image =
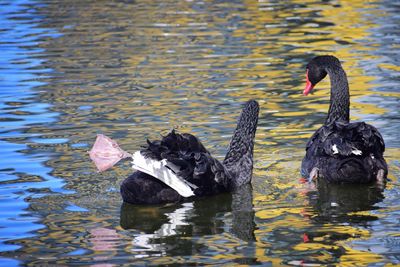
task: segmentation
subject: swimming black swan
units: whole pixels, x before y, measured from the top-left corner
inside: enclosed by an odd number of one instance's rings
[[[306,154],[302,162],[301,172],[304,177],[308,177],[310,181],[318,177],[322,177],[332,183],[368,183],[376,181],[383,182],[387,174],[387,165],[384,159],[383,155],[385,148],[384,141],[381,135],[376,128],[364,122],[349,123],[350,101],[349,88],[346,74],[339,61],[336,57],[327,55],[328,56],[318,56],[312,59],[308,64],[306,68],[306,87],[302,94],[306,95],[313,89],[316,84],[329,74],[331,85],[331,90],[330,105],[327,118],[323,126],[316,131],[307,143],[306,150]]]
[[[120,189],[123,201],[133,204],[155,204],[177,202],[182,201],[187,196],[204,196],[231,191],[251,181],[253,164],[253,151],[254,139],[258,120],[259,106],[256,101],[250,100],[245,105],[240,116],[236,129],[231,140],[229,148],[225,158],[222,163],[210,155],[210,154],[196,137],[187,133],[180,134],[173,131],[158,141],[147,141],[147,146],[139,152],[145,159],[165,163],[162,169],[167,168],[171,175],[165,179],[169,180],[173,174],[185,181],[189,186],[189,194],[183,196],[166,184],[153,176],[141,171],[137,171],[122,182]],[[190,189],[194,190],[192,195]],[[135,165],[135,156],[133,165]],[[136,168],[145,171],[144,169]]]

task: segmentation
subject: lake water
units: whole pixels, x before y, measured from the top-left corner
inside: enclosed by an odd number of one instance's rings
[[[171,1],[102,1],[20,0],[0,2],[0,266],[91,265],[96,266],[145,265],[254,265],[267,266],[290,265],[391,266],[400,264],[400,53],[400,4],[395,1],[366,2],[362,1]],[[179,204],[141,207],[123,204],[119,194],[119,183],[132,172],[128,160],[104,173],[97,173],[87,154],[97,133],[103,133],[117,140],[124,150],[135,152],[147,138],[154,140],[171,129],[196,134],[215,156],[223,159],[242,104],[249,99],[258,99],[261,109],[255,147],[255,165],[251,187],[245,187],[233,195],[226,194]],[[329,80],[322,81],[313,95],[305,97],[301,95],[305,82],[305,65],[316,54],[333,54],[340,58],[348,74],[351,90],[351,119],[367,121],[379,128],[386,142],[386,157],[389,167],[389,180],[383,193],[372,186],[338,186],[314,188],[301,182],[299,171],[306,141],[325,119],[329,101]]]

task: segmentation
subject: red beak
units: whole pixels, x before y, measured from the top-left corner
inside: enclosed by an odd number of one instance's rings
[[[308,74],[308,70],[307,68],[306,75],[306,86],[303,92],[303,95],[307,95],[311,92],[314,87],[314,85],[309,81]]]
[[[311,82],[307,80],[306,86],[303,92],[304,95],[308,95],[312,90],[314,87]]]

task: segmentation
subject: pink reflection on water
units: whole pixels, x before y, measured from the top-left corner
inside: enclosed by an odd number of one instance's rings
[[[89,240],[92,245],[92,249],[95,251],[106,252],[116,251],[120,240],[121,240],[121,236],[117,232],[115,229],[111,229],[100,227],[98,228],[92,229],[88,232],[90,232],[91,236]],[[93,258],[96,261],[106,261],[112,259],[113,255],[111,254],[109,255],[100,255]],[[107,263],[97,263],[90,266],[97,267],[111,267],[116,266],[115,264]]]

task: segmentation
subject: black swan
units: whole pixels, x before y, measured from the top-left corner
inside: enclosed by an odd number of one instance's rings
[[[190,196],[202,196],[213,195],[222,192],[229,192],[251,181],[253,164],[253,153],[254,139],[258,120],[259,106],[256,101],[250,100],[245,104],[240,116],[236,129],[231,140],[229,148],[225,158],[222,163],[212,156],[195,136],[187,133],[180,134],[173,131],[158,141],[147,141],[147,146],[133,155],[134,161],[134,168],[141,170],[135,172],[122,182],[120,190],[124,202],[135,204],[154,204],[179,202]],[[160,171],[168,171],[171,175],[163,178],[169,180],[178,177],[188,185],[189,194],[181,194],[152,175],[146,170],[135,166],[135,154],[151,162],[165,162]],[[147,165],[147,169],[152,168]]]
[[[330,105],[327,118],[323,126],[317,130],[309,140],[306,147],[306,154],[302,162],[301,173],[304,177],[308,177],[309,181],[321,177],[331,183],[360,183],[383,182],[387,175],[387,165],[383,156],[385,148],[384,141],[381,135],[375,127],[363,122],[349,122],[350,104],[350,99],[348,82],[346,74],[341,65],[339,60],[333,56],[327,55],[314,57],[308,64],[306,68],[306,87],[302,93],[306,95],[311,92],[315,85],[323,79],[328,74],[330,78],[331,87],[330,98]]]

